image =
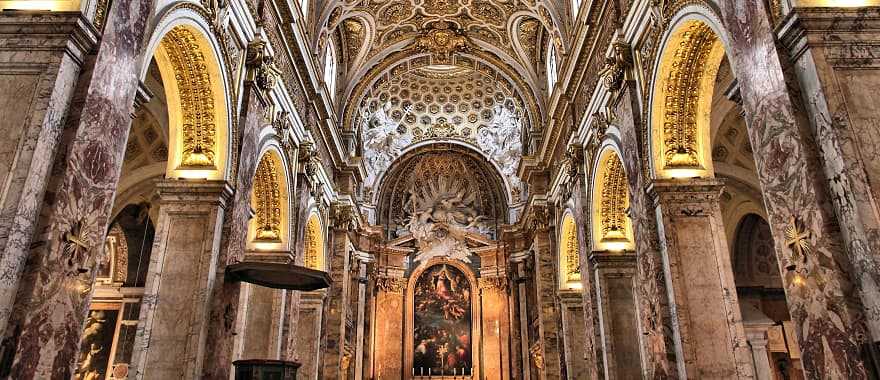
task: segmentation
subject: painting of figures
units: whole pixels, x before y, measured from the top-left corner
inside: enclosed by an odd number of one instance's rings
[[[466,276],[458,269],[450,265],[440,264],[429,268],[422,273],[417,282],[414,291],[414,334],[413,373],[420,376],[435,375],[472,374],[472,333],[471,286]]]

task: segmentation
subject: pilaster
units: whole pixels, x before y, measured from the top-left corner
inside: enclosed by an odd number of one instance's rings
[[[508,319],[509,309],[507,292],[508,286],[507,276],[501,276],[484,276],[479,279],[482,319],[482,330],[483,334],[480,341],[482,345],[482,356],[481,360],[483,379],[500,380],[510,380],[510,348],[509,339],[510,323]]]
[[[589,257],[593,270],[592,277],[595,289],[601,341],[601,348],[604,373],[602,374],[605,379],[632,379],[642,377],[643,369],[640,351],[640,341],[636,303],[635,279],[637,275],[636,256],[631,252],[617,252],[595,251]]]
[[[565,290],[558,293],[562,328],[562,332],[564,336],[564,349],[563,356],[568,379],[583,379],[590,378],[591,369],[586,359],[590,345],[587,344],[587,334],[592,331],[586,328],[583,297],[581,291]]]
[[[538,228],[534,233],[534,242],[532,246],[534,253],[537,300],[536,304],[530,306],[539,308],[538,335],[539,333],[538,345],[530,349],[533,363],[539,370],[540,380],[553,380],[561,378],[562,370],[562,353],[559,346],[559,312],[556,300],[558,285],[556,273],[555,252],[551,236],[555,236],[552,228]]]
[[[665,276],[671,305],[679,374],[680,378],[748,378],[752,376],[751,361],[744,335],[729,253],[720,212],[719,198],[723,187],[721,182],[711,179],[691,179],[687,180],[656,180],[647,190],[654,200],[661,242]]]
[[[404,357],[403,349],[404,334],[402,321],[404,320],[404,291],[406,287],[406,279],[395,275],[381,275],[376,278],[376,293],[373,343],[375,347],[374,351],[373,376],[377,379],[403,379],[403,370],[402,365]]]
[[[222,277],[218,279],[216,269],[219,257],[221,234],[225,211],[232,195],[231,188],[223,181],[167,180],[157,185],[161,207],[147,276],[132,360],[132,368],[135,378],[164,378],[201,379],[207,352],[205,343],[207,338],[212,290],[216,281],[223,281]]]

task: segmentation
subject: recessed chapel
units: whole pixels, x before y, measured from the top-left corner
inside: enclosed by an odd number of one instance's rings
[[[880,106],[880,0],[0,0],[0,379],[105,380],[321,380],[880,379]]]

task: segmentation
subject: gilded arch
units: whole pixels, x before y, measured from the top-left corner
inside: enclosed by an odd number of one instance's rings
[[[713,173],[710,138],[710,123],[711,101],[718,69],[725,54],[724,45],[712,27],[705,20],[689,18],[676,25],[667,39],[660,57],[655,77],[651,110],[651,143],[654,174],[660,178],[712,177]]]
[[[303,256],[303,265],[308,268],[319,270],[326,270],[323,229],[320,217],[316,211],[310,214],[306,225]]]
[[[566,213],[563,218],[561,232],[558,245],[559,249],[559,280],[561,289],[581,289],[582,285],[581,282],[580,253],[578,234],[578,227],[571,213]]]
[[[592,227],[593,245],[597,250],[620,251],[634,249],[632,224],[627,214],[629,206],[629,196],[628,183],[624,167],[617,151],[611,148],[606,148],[600,154],[593,182],[592,205]]]
[[[287,221],[289,217],[289,201],[286,171],[279,155],[275,150],[269,150],[262,157],[255,172],[251,199],[251,206],[255,211],[255,217],[251,219],[249,233],[251,243],[257,250],[282,249],[289,240],[289,234]]]
[[[216,50],[201,29],[191,23],[180,23],[165,31],[155,48],[154,58],[162,78],[168,105],[169,137],[169,157],[166,175],[171,178],[203,178],[217,180],[226,178],[228,156],[229,126],[228,105],[225,79]]]

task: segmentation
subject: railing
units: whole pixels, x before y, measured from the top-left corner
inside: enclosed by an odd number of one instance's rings
[[[412,379],[419,380],[468,380],[472,379],[472,368],[435,369],[433,368],[413,368],[412,373]]]

